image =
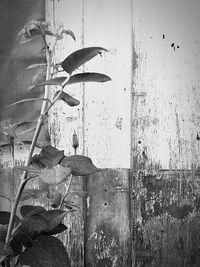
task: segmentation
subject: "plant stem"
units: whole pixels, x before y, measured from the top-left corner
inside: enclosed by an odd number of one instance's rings
[[[63,198],[62,199],[61,203],[60,204],[59,209],[62,209],[62,207],[64,203],[64,201],[67,196],[69,192],[70,187],[72,182],[73,175],[71,175],[69,179],[68,185],[66,191],[66,192]]]
[[[21,183],[19,187],[16,195],[14,204],[11,210],[10,218],[8,226],[7,234],[6,239],[6,244],[8,245],[10,241],[11,236],[14,224],[14,218],[16,213],[20,198],[27,181],[26,180],[28,175],[28,171],[24,171]],[[30,166],[31,159],[37,142],[39,134],[43,124],[44,118],[43,113],[44,115],[44,112],[47,108],[48,103],[47,101],[43,101],[42,105],[41,110],[40,116],[39,116],[37,125],[31,145],[27,160],[25,166],[28,167]],[[51,56],[51,54],[44,35],[42,35],[46,49],[47,66],[47,70],[46,79],[49,79],[50,77]],[[44,95],[44,99],[48,99],[48,89],[46,85]]]

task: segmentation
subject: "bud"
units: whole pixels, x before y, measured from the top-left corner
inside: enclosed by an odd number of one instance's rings
[[[78,149],[79,143],[78,138],[76,132],[74,131],[72,143],[72,146],[75,150],[76,151],[77,147]]]

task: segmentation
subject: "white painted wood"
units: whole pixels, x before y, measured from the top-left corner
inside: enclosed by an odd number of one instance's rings
[[[131,89],[132,69],[131,14],[131,1],[127,0],[124,1],[116,0],[99,1],[95,0],[84,0],[84,43],[85,47],[92,46],[101,46],[109,50],[109,52],[88,62],[85,66],[85,71],[93,71],[105,73],[111,77],[112,81],[102,84],[97,84],[93,83],[85,85],[85,153],[93,159],[97,166],[105,168],[109,167],[114,168],[130,168],[130,151],[131,145],[130,141],[131,107]]]
[[[199,24],[200,2],[196,0],[189,1],[177,0],[173,1],[155,0],[133,0],[133,25],[135,48],[137,56],[137,67],[134,80],[133,125],[133,156],[141,160],[149,170],[153,167],[165,168],[169,168],[191,169],[199,166],[200,142],[195,139],[200,130],[200,101],[199,75],[200,61],[200,37]]]

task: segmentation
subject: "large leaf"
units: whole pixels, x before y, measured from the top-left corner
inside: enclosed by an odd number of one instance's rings
[[[52,168],[48,168],[42,169],[40,174],[39,176],[42,181],[48,184],[53,185],[57,185],[63,181],[69,176],[71,175],[71,169],[70,167],[66,167],[59,165],[56,166]]]
[[[29,199],[32,198],[37,199],[45,193],[47,193],[40,189],[24,189],[21,196],[20,201],[24,201]]]
[[[34,240],[31,248],[27,248],[19,257],[19,262],[22,266],[25,265],[33,267],[48,267],[46,266],[53,267],[71,267],[71,266],[67,252],[61,241],[56,238],[52,236],[46,235],[40,235]]]
[[[69,55],[61,64],[63,68],[67,73],[71,74],[74,70],[78,68],[85,63],[90,60],[94,57],[99,54],[101,54],[102,51],[109,51],[104,48],[100,47],[87,47],[89,48],[84,48],[76,51]]]
[[[42,216],[48,224],[48,226],[47,230],[44,231],[48,232],[52,230],[60,224],[67,213],[67,211],[63,210],[49,210],[47,211],[46,211],[40,214],[40,216]]]
[[[71,156],[67,156],[62,160],[60,164],[61,166],[65,166],[72,169],[71,170],[72,175],[79,176],[84,176],[92,174],[100,170],[93,164],[91,159],[85,156],[79,155],[75,155]]]
[[[34,211],[36,215],[37,214],[45,211],[45,209],[41,206],[25,205],[20,208],[20,212],[22,216],[23,217],[27,216],[29,213]]]
[[[56,92],[54,96],[55,99],[59,93],[60,95],[59,94],[59,98],[58,99],[63,101],[67,103],[68,105],[74,107],[72,106],[76,106],[80,104],[80,101],[74,98],[68,94],[62,91],[60,94],[60,91],[60,90]]]
[[[106,82],[111,80],[112,79],[108,76],[104,74],[91,72],[86,72],[84,73],[79,73],[71,76],[69,80],[66,84],[67,85],[76,84],[74,83],[91,82]],[[36,84],[29,89],[31,89],[38,86],[47,85],[57,85],[62,86],[63,82],[68,78],[65,76],[61,76],[63,77],[58,77]]]
[[[41,152],[39,158],[41,162],[42,162],[44,166],[49,167],[53,167],[57,165],[64,157],[64,152],[63,150],[59,150],[54,147],[53,147],[49,145],[49,146],[44,147]]]
[[[9,223],[10,216],[10,212],[6,211],[0,211],[0,224],[5,225]],[[18,217],[18,216],[15,215],[14,220],[17,224],[20,220]]]

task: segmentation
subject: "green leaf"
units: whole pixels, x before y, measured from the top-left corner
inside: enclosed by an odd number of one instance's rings
[[[41,151],[40,156],[39,158],[42,163],[47,167],[53,167],[57,165],[62,159],[64,156],[64,150],[59,150],[54,147],[53,147],[51,145],[44,147]]]
[[[45,193],[43,190],[39,189],[24,189],[21,196],[20,201],[24,201],[29,199],[32,198],[37,199]]]
[[[46,232],[53,230],[54,228],[60,224],[67,213],[67,211],[63,210],[49,210],[47,211],[46,211],[40,214],[40,216],[42,216],[48,224],[48,228],[47,228]]]
[[[41,206],[25,205],[20,208],[20,212],[22,216],[23,217],[28,216],[30,213],[31,211],[32,215],[34,210],[35,214],[40,213],[46,210]]]
[[[58,99],[63,101],[67,103],[68,105],[74,107],[72,106],[76,106],[80,104],[80,101],[74,98],[68,94],[62,91],[62,93],[60,90],[58,91],[54,94],[54,98],[56,98],[58,94],[60,94]]]
[[[102,51],[107,51],[105,52],[109,51],[101,47],[87,47],[89,48],[84,48],[76,51],[71,54],[61,63],[62,67],[67,73],[71,74],[74,70],[78,68],[85,63],[90,60],[94,57],[99,54],[101,54]]]
[[[85,82],[106,82],[111,80],[112,79],[108,76],[104,74],[99,73],[85,72],[86,73],[82,73],[76,74],[70,77],[69,82],[68,80],[67,85],[78,83]]]
[[[51,235],[55,235],[59,233],[61,233],[68,229],[67,226],[61,223],[60,224],[55,227],[55,228],[50,231],[46,232],[47,234]]]
[[[0,242],[0,263],[2,263],[5,259],[7,256],[12,255],[12,251],[11,247],[6,245],[6,243],[2,242]]]
[[[27,265],[33,267],[39,267],[37,266],[44,267],[50,266],[53,267],[71,267],[71,266],[68,255],[65,248],[60,240],[55,237],[47,235],[40,235],[33,241],[32,246],[32,247],[26,249],[19,257],[19,262],[23,267],[23,265]]]
[[[79,176],[84,176],[92,174],[100,170],[93,164],[91,159],[87,157],[80,155],[74,155],[72,156],[68,156],[63,159],[60,164],[61,166],[65,166],[71,168],[72,172],[71,170],[72,175]]]
[[[5,225],[9,223],[10,216],[10,212],[6,211],[0,211],[0,224]],[[17,224],[20,220],[15,214],[14,220]]]
[[[69,176],[71,175],[71,168],[69,167],[64,167],[60,165],[58,165],[52,168],[48,168],[42,169],[40,174],[39,176],[42,181],[48,184],[53,185],[57,185],[63,181]]]

